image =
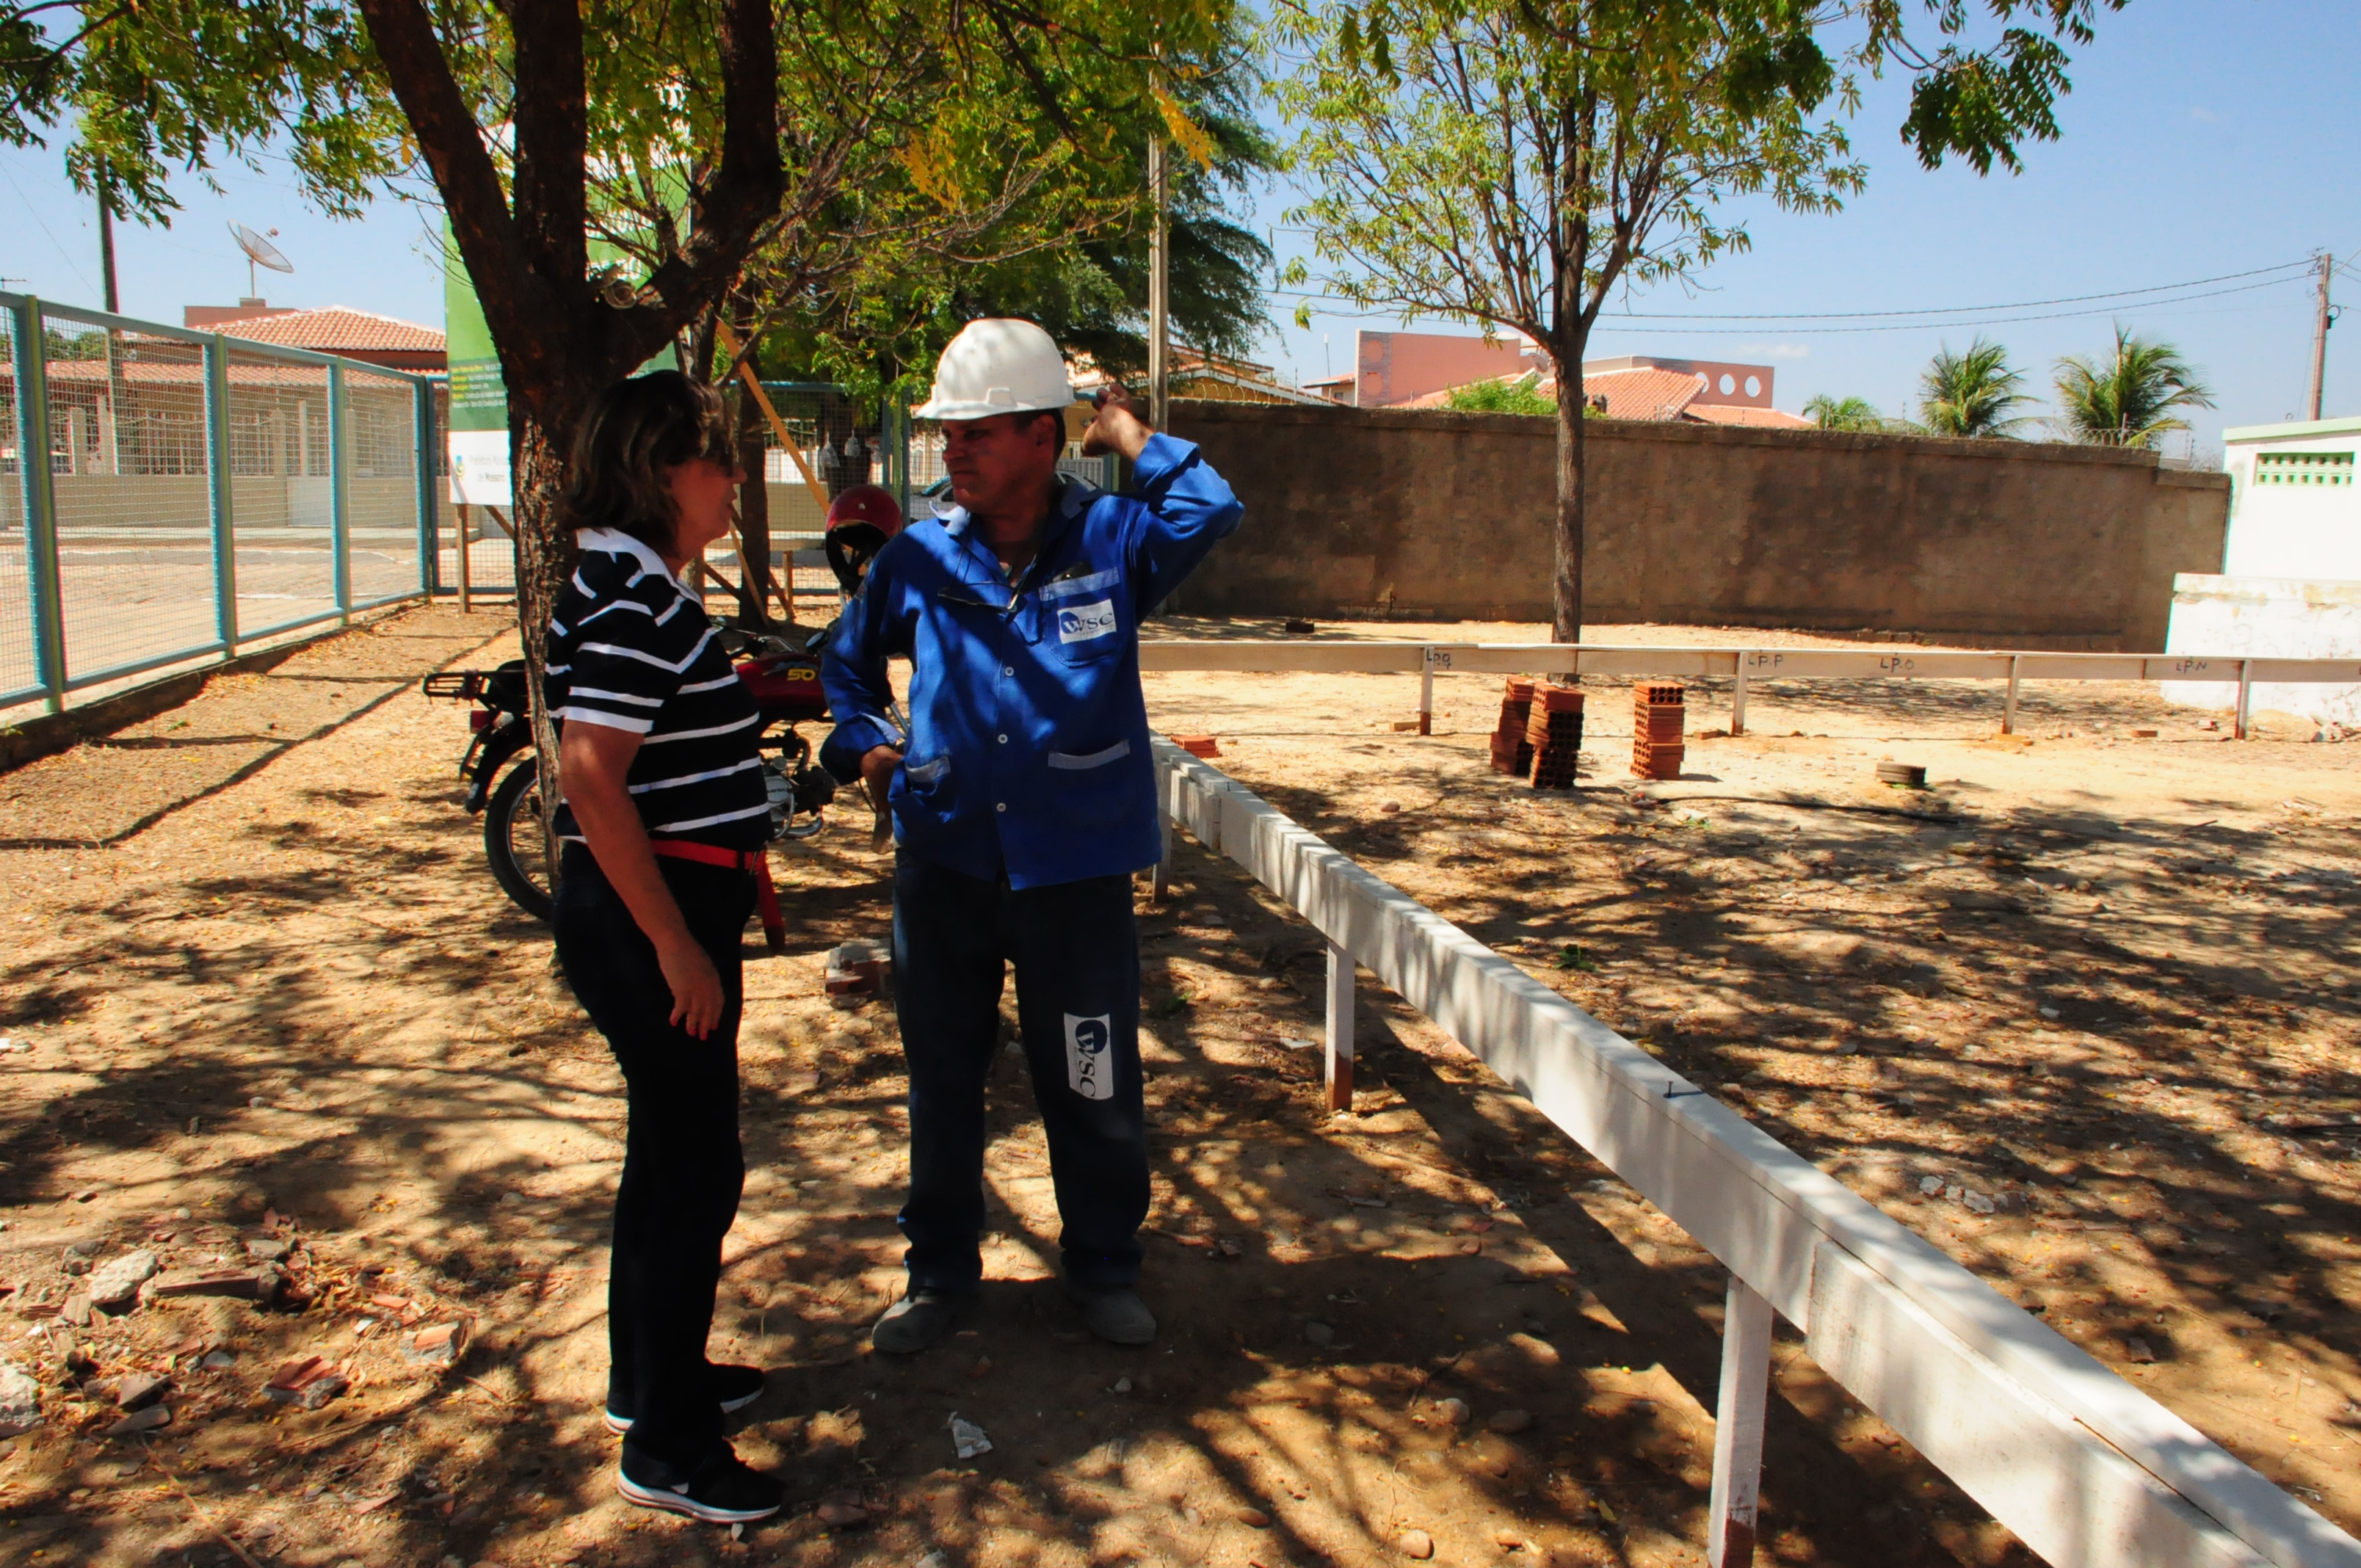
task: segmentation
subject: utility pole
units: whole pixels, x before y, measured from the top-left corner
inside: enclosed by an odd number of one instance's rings
[[[120,313],[111,209],[111,183],[106,161],[103,154],[97,161],[95,177],[103,274],[104,308],[109,314]]]
[[[1160,432],[1168,428],[1170,385],[1169,313],[1170,258],[1169,200],[1166,148],[1162,137],[1152,138],[1148,148],[1148,173],[1154,207],[1148,291],[1148,340],[1151,426]]]
[[[2316,422],[2323,419],[2324,368],[2327,334],[2332,322],[2331,286],[2334,258],[2324,250],[2318,256],[2319,270],[2317,307],[2309,396],[2310,420]]]

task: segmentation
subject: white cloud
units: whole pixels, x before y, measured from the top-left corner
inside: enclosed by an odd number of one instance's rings
[[[1809,345],[1795,344],[1755,344],[1741,345],[1738,351],[1741,354],[1758,356],[1773,359],[1802,359],[1809,356]]]
[[[2191,108],[2191,117],[2199,122],[2208,124],[2215,124],[2220,122],[2220,116],[2211,109],[2201,105]]]

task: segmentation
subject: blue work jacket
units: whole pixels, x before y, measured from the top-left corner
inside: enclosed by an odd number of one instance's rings
[[[906,707],[912,730],[888,794],[895,837],[904,850],[957,872],[1024,888],[1136,871],[1157,861],[1160,834],[1137,645],[1139,622],[1239,523],[1244,511],[1224,481],[1202,462],[1194,444],[1157,433],[1135,463],[1135,493],[1115,497],[1073,478],[1063,479],[1038,554],[1013,585],[963,510],[910,524],[879,554],[824,652],[822,677],[837,725],[822,750],[822,762],[840,781],[856,781],[863,753],[901,740],[887,719],[889,655],[913,662]]]

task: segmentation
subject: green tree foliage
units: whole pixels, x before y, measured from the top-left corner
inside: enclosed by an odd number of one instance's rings
[[[790,259],[772,279],[784,291],[821,287],[865,260],[825,236],[870,232],[857,220],[873,194],[919,216],[907,229],[955,253],[960,234],[1104,154],[1109,137],[1159,120],[1180,140],[1204,137],[1172,94],[1217,71],[1235,44],[1235,0],[1176,0],[1147,9],[1118,0],[838,0],[817,9],[766,0],[0,0],[0,137],[38,140],[76,117],[68,166],[87,189],[104,155],[121,211],[153,215],[167,210],[163,169],[258,155],[264,142],[283,137],[312,195],[342,211],[403,174],[431,180],[489,325],[510,395],[521,625],[530,666],[537,672],[548,606],[571,563],[555,505],[573,429],[596,392],[685,334],[706,342],[758,253]],[[631,264],[592,267],[594,236],[623,246]],[[554,735],[536,718],[544,768],[554,766]]]
[[[2165,433],[2191,428],[2178,411],[2215,406],[2211,392],[2173,345],[2137,337],[2117,323],[2112,356],[2065,356],[2056,364],[2055,387],[2061,412],[2057,422],[2067,439],[2087,444],[2153,449]]]
[[[983,315],[1019,315],[1039,322],[1059,341],[1121,377],[1145,369],[1149,214],[1143,204],[1149,135],[1170,130],[1161,120],[1117,127],[1100,160],[1069,162],[956,247],[912,245],[907,228],[892,233],[855,268],[825,290],[763,290],[779,307],[763,359],[771,372],[843,380],[865,395],[921,392],[940,348],[965,321]],[[1180,341],[1220,355],[1248,355],[1268,325],[1261,283],[1271,259],[1262,239],[1229,218],[1225,204],[1275,164],[1276,151],[1256,125],[1235,83],[1199,82],[1176,98],[1204,137],[1194,157],[1177,148],[1170,159],[1173,332]]]
[[[1993,439],[2011,438],[2026,419],[2012,411],[2036,400],[2020,390],[2024,373],[2007,365],[2004,346],[1985,341],[1980,334],[1964,353],[1954,354],[1946,345],[1940,347],[1920,377],[1920,424],[1930,433],[1951,437]]]
[[[1558,445],[1553,623],[1561,641],[1579,637],[1584,524],[1581,356],[1599,309],[1617,284],[1681,278],[1748,243],[1744,227],[1719,215],[1725,198],[1761,192],[1789,210],[1828,211],[1861,180],[1839,128],[1811,116],[1839,86],[1830,65],[1779,6],[1654,5],[1582,0],[1540,14],[1505,0],[1400,0],[1375,11],[1350,0],[1325,0],[1313,9],[1281,12],[1280,38],[1306,60],[1280,87],[1280,103],[1299,132],[1290,155],[1312,196],[1293,216],[1310,226],[1321,270],[1298,269],[1334,294],[1365,306],[1477,322],[1524,333],[1548,356],[1556,379]]]
[[[1539,390],[1537,375],[1497,378],[1452,389],[1448,396],[1448,408],[1460,411],[1510,413],[1523,415],[1553,416],[1557,410],[1554,398]]]
[[[1862,180],[1839,130],[1814,118],[1825,103],[1857,108],[1857,76],[1901,69],[1915,78],[1904,138],[1930,168],[1955,155],[1980,170],[2019,167],[2022,143],[2056,137],[2055,99],[2068,90],[2068,47],[2089,41],[2098,14],[2121,8],[2124,0],[1983,0],[1980,19],[1962,0],[1573,0],[1547,8],[1510,0],[1279,0],[1272,21],[1279,44],[1303,62],[1281,85],[1280,103],[1299,133],[1290,155],[1312,196],[1299,215],[1312,227],[1319,280],[1334,294],[1367,305],[1518,329],[1540,343],[1557,371],[1559,423],[1554,623],[1561,640],[1579,632],[1583,549],[1581,352],[1601,303],[1617,283],[1679,278],[1748,243],[1744,225],[1721,214],[1727,197],[1759,192],[1793,210],[1829,211]]]
[[[1827,394],[1818,394],[1804,404],[1803,413],[1821,430],[1851,433],[1883,433],[1892,425],[1873,404],[1858,396],[1849,396],[1840,400]]]

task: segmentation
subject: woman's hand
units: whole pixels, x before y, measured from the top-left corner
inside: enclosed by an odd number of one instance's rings
[[[657,949],[660,965],[675,1003],[668,1021],[698,1040],[705,1039],[719,1023],[725,1003],[722,983],[709,955],[692,939],[660,945]]]

